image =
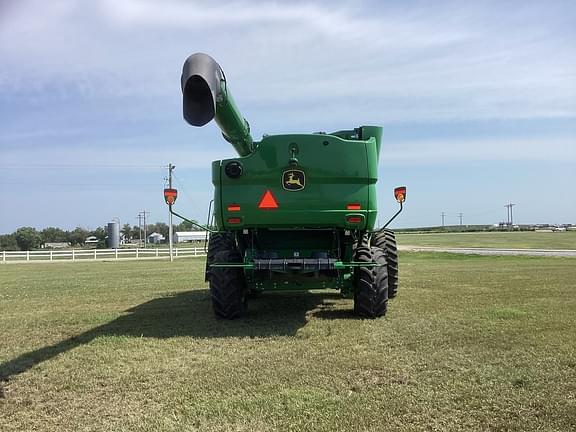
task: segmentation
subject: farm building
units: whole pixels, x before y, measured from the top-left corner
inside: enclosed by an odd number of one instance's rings
[[[164,242],[165,241],[165,237],[162,234],[154,232],[148,236],[148,243],[153,244],[159,244]]]
[[[204,241],[207,236],[207,231],[191,231],[189,232],[174,232],[174,242],[177,243],[189,242],[198,241]]]

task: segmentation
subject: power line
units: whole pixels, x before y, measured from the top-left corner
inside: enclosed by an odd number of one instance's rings
[[[155,165],[124,164],[29,164],[23,165],[17,164],[3,165],[0,165],[0,169],[19,169],[36,168],[57,169],[61,169],[92,168],[132,168],[136,169],[145,168],[163,168],[163,166]]]

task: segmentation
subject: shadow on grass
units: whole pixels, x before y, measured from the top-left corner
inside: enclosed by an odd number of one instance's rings
[[[105,336],[122,336],[164,338],[187,336],[199,338],[216,338],[239,337],[264,338],[278,336],[294,336],[298,330],[306,324],[309,312],[317,308],[328,298],[339,298],[338,294],[324,292],[320,293],[298,292],[270,293],[250,300],[247,315],[241,319],[232,321],[216,319],[213,314],[208,290],[204,289],[180,293],[155,299],[129,309],[126,314],[108,323],[55,344],[25,353],[16,358],[0,364],[0,383],[28,370],[40,363],[87,343],[98,337]]]

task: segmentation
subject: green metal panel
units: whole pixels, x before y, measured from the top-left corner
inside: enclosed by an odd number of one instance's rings
[[[298,228],[303,227],[335,227],[364,230],[373,228],[377,216],[375,185],[377,178],[377,163],[381,128],[372,127],[359,129],[363,132],[368,131],[375,135],[362,139],[345,139],[332,134],[301,134],[268,136],[255,145],[255,151],[246,157],[224,160],[213,165],[213,181],[215,188],[215,201],[221,213],[216,217],[223,222],[221,229],[236,229],[250,227]],[[283,172],[291,170],[303,171],[305,177],[304,189],[298,191],[286,190],[283,186]],[[225,165],[233,161],[241,162],[244,173],[238,178],[230,178],[224,174]],[[259,209],[258,205],[266,191],[271,191],[278,204],[278,209]],[[346,216],[357,215],[363,220],[358,224],[351,224],[346,221]],[[348,210],[346,205],[351,203],[360,204],[360,210]],[[241,218],[241,224],[227,224],[228,218]],[[241,210],[232,212],[227,210],[231,204],[239,205]],[[290,159],[295,156],[298,165],[291,164]]]

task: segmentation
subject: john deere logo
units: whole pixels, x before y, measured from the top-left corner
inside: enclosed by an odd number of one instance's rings
[[[283,175],[282,184],[284,189],[290,191],[298,191],[304,189],[305,185],[305,175],[304,171],[291,169],[291,170],[284,171]]]

